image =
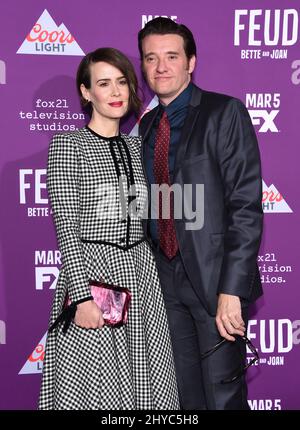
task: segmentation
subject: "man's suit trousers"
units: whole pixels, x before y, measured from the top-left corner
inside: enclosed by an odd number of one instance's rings
[[[201,359],[201,353],[209,350],[222,339],[217,329],[214,316],[209,315],[203,306],[187,276],[179,253],[172,260],[168,260],[160,250],[154,250],[155,257],[167,311],[175,359],[175,363],[181,406],[183,410],[249,410],[247,399],[247,387],[244,374],[233,382],[222,384],[222,380],[231,377],[244,367],[246,355],[246,347],[243,341],[226,342],[212,354],[205,358]],[[243,302],[242,314],[246,327],[248,320],[248,306]]]

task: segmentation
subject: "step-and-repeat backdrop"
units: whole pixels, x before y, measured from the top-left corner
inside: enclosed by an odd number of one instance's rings
[[[46,188],[46,166],[48,145],[52,134],[80,128],[87,120],[81,110],[75,88],[75,75],[81,56],[99,47],[110,46],[120,49],[132,60],[140,80],[145,109],[150,109],[158,102],[142,80],[137,44],[137,32],[154,16],[167,16],[180,23],[184,23],[193,31],[198,49],[198,58],[194,81],[203,88],[236,96],[246,104],[258,137],[263,167],[263,186],[262,203],[265,214],[264,234],[258,262],[265,295],[253,306],[248,332],[260,355],[259,364],[248,371],[249,401],[251,409],[300,409],[300,304],[298,259],[299,255],[299,201],[297,197],[299,184],[300,74],[300,41],[299,28],[300,0],[226,0],[201,1],[197,0],[147,0],[117,1],[90,0],[82,3],[54,0],[9,0],[0,4],[0,94],[1,98],[0,195],[0,409],[36,409],[43,362],[45,337],[51,304],[61,263]],[[135,134],[137,130],[136,120],[131,116],[122,126],[123,131]]]

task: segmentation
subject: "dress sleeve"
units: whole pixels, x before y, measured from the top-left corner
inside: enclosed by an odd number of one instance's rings
[[[68,294],[72,302],[81,301],[91,296],[84,260],[80,238],[79,207],[79,166],[77,149],[76,144],[72,139],[70,135],[55,135],[52,140],[49,147],[47,173],[47,188],[54,219],[59,249],[62,256],[62,262],[68,281]]]

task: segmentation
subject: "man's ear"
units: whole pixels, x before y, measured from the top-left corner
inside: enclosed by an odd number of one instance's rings
[[[195,68],[196,64],[196,56],[194,55],[190,58],[189,63],[189,65],[188,70],[190,74],[192,74]]]

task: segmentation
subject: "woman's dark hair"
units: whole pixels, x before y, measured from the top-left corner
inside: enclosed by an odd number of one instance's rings
[[[82,106],[86,108],[90,107],[91,111],[91,103],[83,98],[80,87],[82,84],[89,90],[91,86],[91,80],[90,65],[99,62],[105,62],[115,67],[122,72],[127,81],[129,89],[129,96],[128,111],[134,111],[137,115],[142,104],[137,94],[138,88],[138,83],[134,68],[129,59],[120,51],[114,48],[105,47],[107,48],[100,48],[87,54],[81,61],[77,71],[76,82],[77,90],[79,94]]]
[[[193,56],[196,56],[196,46],[194,38],[192,33],[185,25],[176,23],[169,18],[159,17],[147,22],[147,23],[143,29],[139,31],[138,36],[138,44],[141,60],[143,59],[142,41],[146,36],[153,35],[159,35],[174,34],[178,35],[182,37],[184,42],[184,50],[186,55],[189,61]]]

